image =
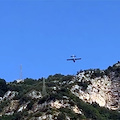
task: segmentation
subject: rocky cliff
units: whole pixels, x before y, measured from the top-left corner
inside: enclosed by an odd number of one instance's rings
[[[105,107],[110,109],[115,110],[119,109],[120,105],[120,78],[117,78],[113,76],[115,75],[108,77],[107,75],[103,75],[101,78],[101,76],[93,78],[91,78],[91,75],[95,73],[93,72],[97,72],[95,71],[97,70],[91,71],[90,70],[86,72],[84,71],[79,73],[76,77],[76,81],[77,81],[75,85],[73,87],[72,85],[71,92],[74,94],[84,101],[87,102],[92,103],[96,102],[98,104],[102,107]],[[83,91],[83,86],[79,84],[83,84],[81,83],[85,84],[85,83],[87,84],[87,88],[84,90]],[[99,72],[103,72],[105,71],[101,71]]]

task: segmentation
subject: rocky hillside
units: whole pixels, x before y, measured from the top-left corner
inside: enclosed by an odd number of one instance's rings
[[[114,67],[110,67],[106,70],[104,71],[102,71],[98,69],[92,70],[80,71],[76,77],[76,81],[77,81],[75,85],[71,87],[71,92],[77,96],[81,99],[86,102],[92,103],[96,102],[98,104],[102,107],[105,107],[114,110],[118,110],[120,106],[120,63],[118,63],[113,66]]]
[[[23,81],[15,81],[10,83],[6,83],[4,79],[0,79],[0,120],[119,120],[120,118],[120,112],[119,114],[120,104],[120,64],[119,62],[111,66],[109,66],[107,70],[91,69],[82,71],[82,70],[78,72],[76,76],[67,75],[67,76],[59,74],[51,75],[46,79],[45,78],[41,78],[37,80],[29,78],[27,78]]]

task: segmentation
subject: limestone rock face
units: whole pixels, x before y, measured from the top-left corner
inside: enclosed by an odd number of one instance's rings
[[[34,100],[34,98],[37,99],[42,97],[42,96],[41,92],[35,91],[37,90],[31,90],[33,91],[29,92],[27,96],[32,97]]]
[[[76,76],[77,80],[76,78],[77,83],[89,83],[85,91],[84,89],[83,91],[82,86],[78,85],[80,84],[75,84],[73,87],[72,85],[71,92],[86,102],[93,103],[95,102],[101,106],[104,107],[115,110],[118,109],[119,109],[120,105],[119,95],[120,93],[120,77],[119,79],[114,77],[115,76],[109,77],[105,75],[102,77],[96,77],[91,79],[90,74],[90,73],[89,71],[87,75],[85,72],[82,72],[80,73]]]
[[[4,95],[3,97],[0,97],[0,101],[7,99],[11,100],[12,99],[15,97],[16,94],[17,96],[18,92],[14,91],[7,91]]]

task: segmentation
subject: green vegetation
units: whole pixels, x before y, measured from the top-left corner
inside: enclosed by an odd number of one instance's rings
[[[87,119],[96,120],[120,120],[120,114],[116,111],[109,110],[105,108],[101,107],[97,104],[96,103],[92,104],[86,103],[79,99],[78,97],[71,93],[70,89],[72,84],[68,84],[73,78],[74,77],[70,75],[64,76],[66,75],[57,74],[53,75],[50,75],[46,80],[45,78],[46,86],[46,90],[48,94],[45,96],[41,98],[37,99],[32,99],[32,98],[27,96],[27,95],[30,91],[35,90],[40,92],[42,91],[43,79],[44,78],[41,78],[37,80],[29,78],[27,78],[22,82],[18,83],[15,81],[8,84],[7,85],[4,79],[0,79],[0,96],[3,96],[6,91],[9,90],[13,91],[17,91],[19,93],[12,99],[17,100],[19,100],[19,105],[21,105],[28,102],[27,108],[21,112],[17,112],[17,109],[13,115],[6,116],[6,115],[0,117],[0,120],[22,120],[25,118],[29,119],[33,117],[38,117],[42,115],[44,113],[48,114],[52,114],[56,111],[60,113],[58,114],[57,119],[60,120],[66,120],[66,116],[67,116],[72,120],[89,120]],[[47,107],[38,111],[34,113],[29,114],[28,111],[32,110],[34,103],[38,104],[38,105],[42,104],[46,102],[50,102],[51,100],[55,101],[56,100],[61,100],[66,99],[62,96],[66,96],[69,101],[67,102],[72,106],[77,105],[80,110],[81,110],[83,114],[77,114],[71,109],[69,107],[65,108],[55,109],[50,109],[47,105]],[[75,81],[78,85],[82,87],[82,90],[86,90],[86,89],[90,83],[91,82],[83,81],[79,82]],[[98,69],[93,73],[92,74],[92,78],[102,76],[100,75],[104,75],[104,73]],[[114,74],[120,73],[120,70],[114,66],[114,68],[109,67],[106,71],[105,74],[110,72],[110,71],[114,71],[116,73]],[[0,112],[2,112],[4,108],[4,107],[8,105],[9,101],[6,100],[6,101],[0,103]],[[57,87],[56,88],[53,92],[53,87]]]
[[[71,109],[68,109],[68,108],[60,108],[59,110],[60,110],[59,118],[61,116],[62,118],[64,118],[64,120],[65,120],[65,116],[67,116],[70,117],[71,120],[77,120],[78,117],[79,119],[84,119],[86,117],[82,115],[78,114],[75,113],[74,111],[72,111]],[[60,120],[61,120],[61,119]],[[63,119],[62,120],[63,120]]]
[[[93,79],[97,77],[103,77],[104,74],[105,76],[104,72],[99,69],[95,69],[92,71],[94,71],[91,75],[91,79]]]
[[[105,108],[102,108],[97,105],[95,107],[95,104],[92,105],[84,102],[74,95],[68,90],[63,88],[59,93],[63,95],[60,96],[64,95],[67,96],[75,102],[73,103],[77,103],[76,104],[79,108],[80,110],[81,108],[85,116],[84,117],[90,118],[94,120],[119,120],[120,118],[120,114],[116,111],[112,111]]]
[[[0,97],[4,97],[3,96],[8,89],[7,88],[6,81],[4,79],[0,79]]]
[[[66,88],[62,88],[62,89],[57,91],[57,93],[53,94],[52,94],[41,99],[42,100],[43,100],[42,102],[38,101],[41,102],[38,104],[43,104],[41,103],[45,102],[45,100],[49,101],[50,100],[63,99],[63,96],[67,96],[70,100],[73,100],[73,104],[74,103],[80,108],[78,109],[82,109],[84,115],[79,115],[75,113],[71,110],[66,108],[61,108],[60,111],[61,111],[60,116],[64,117],[64,113],[65,114],[71,118],[71,119],[76,120],[78,118],[82,118],[80,119],[87,118],[91,118],[93,120],[119,120],[120,118],[120,114],[116,111],[112,111],[105,108],[102,108],[98,105],[94,103],[95,104],[91,104],[93,105],[84,102],[74,95],[67,89]],[[60,94],[57,94],[58,93]]]
[[[119,67],[115,65],[111,66],[113,67],[109,66],[108,69],[105,70],[105,74],[109,76],[110,76],[111,72],[114,72],[115,73],[115,77],[120,77],[120,67]]]
[[[90,83],[91,85],[90,81],[80,81],[82,82],[77,82],[78,85],[81,86],[83,91],[85,91],[87,88]]]
[[[5,115],[1,117],[0,116],[0,120],[24,120],[24,117],[28,115],[27,111],[22,111],[24,112],[17,112],[12,115]]]
[[[8,106],[9,102],[9,100],[6,100],[1,103],[0,104],[0,112],[2,112],[3,108],[7,106]]]

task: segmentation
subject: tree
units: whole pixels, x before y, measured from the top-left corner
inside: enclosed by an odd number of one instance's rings
[[[57,119],[60,120],[65,120],[66,118],[64,113],[59,113]]]
[[[0,97],[4,97],[3,96],[7,90],[7,88],[6,81],[4,79],[0,79]]]

